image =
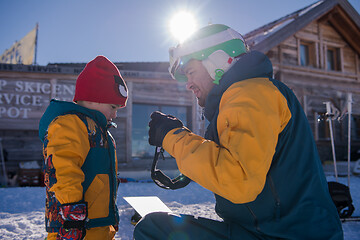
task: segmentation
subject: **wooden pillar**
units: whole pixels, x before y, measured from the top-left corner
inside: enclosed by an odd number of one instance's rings
[[[357,76],[357,81],[360,81],[360,71],[359,66],[360,68],[359,64],[360,66],[359,57],[359,56],[356,52],[355,55],[356,53],[355,58],[355,73]]]
[[[340,47],[338,52],[339,52],[340,65],[340,69],[338,69],[342,72],[344,72],[344,59],[343,54],[344,56],[343,51],[343,47]],[[337,61],[337,59],[334,60]]]
[[[320,49],[319,44],[317,41],[315,44],[315,66],[316,68],[320,68],[320,59],[319,55]]]
[[[324,50],[323,37],[323,33],[320,21],[318,24],[318,29],[319,45],[319,49],[320,67],[321,69],[325,69],[326,64],[325,63]]]
[[[307,106],[307,95],[305,94],[303,94],[303,109],[306,116],[307,116],[308,107]]]
[[[281,67],[283,58],[282,54],[281,43],[278,47],[278,54],[279,60],[278,58],[279,62],[279,70]]]
[[[50,99],[48,100],[54,99],[56,96],[56,89],[57,79],[52,79],[50,80],[51,88]]]
[[[326,70],[327,68],[327,60],[326,62],[327,58],[327,49],[328,51],[327,46],[325,43],[323,46],[323,55],[322,60],[323,58],[323,64],[322,68]]]
[[[300,49],[301,43],[300,39],[295,36],[296,40],[297,48],[297,62],[300,67],[301,65],[301,51]]]

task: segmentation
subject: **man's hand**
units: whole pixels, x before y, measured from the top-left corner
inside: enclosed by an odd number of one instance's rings
[[[152,113],[150,117],[151,119],[149,123],[149,144],[154,146],[161,147],[163,142],[163,140],[166,135],[170,130],[183,127],[183,123],[178,119],[177,118],[170,115],[166,115],[158,111]]]
[[[85,226],[85,221],[87,217],[87,204],[84,202],[80,202],[76,203],[64,204],[60,206],[60,213],[64,221],[63,226],[59,230],[57,240],[80,240],[84,239],[86,233]]]

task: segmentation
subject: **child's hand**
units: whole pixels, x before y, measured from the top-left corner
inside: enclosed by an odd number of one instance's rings
[[[62,226],[59,231],[57,238],[57,240],[80,240],[84,239],[86,232],[85,225],[85,221],[87,217],[87,203],[83,202],[79,202],[77,203],[73,203],[65,204],[61,205],[60,209],[60,213],[64,221]]]

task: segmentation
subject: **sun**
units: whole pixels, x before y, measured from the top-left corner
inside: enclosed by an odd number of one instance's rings
[[[171,32],[176,39],[181,43],[185,40],[195,31],[196,27],[196,22],[192,14],[188,12],[183,11],[178,13],[173,16],[170,22],[170,28]]]

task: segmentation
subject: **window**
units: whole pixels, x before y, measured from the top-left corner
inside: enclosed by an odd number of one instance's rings
[[[309,64],[309,46],[307,45],[301,44],[300,47],[300,60],[301,66],[308,66]]]
[[[315,43],[302,41],[300,42],[299,51],[300,58],[299,60],[300,62],[298,63],[302,66],[306,66],[317,67],[316,54],[316,50]]]
[[[352,115],[353,119],[352,126],[353,124],[352,131],[352,139],[359,141],[360,141],[360,115]]]
[[[339,71],[341,70],[340,65],[340,50],[341,49],[337,48],[328,47],[326,55],[326,59],[327,67],[328,70]]]
[[[317,121],[315,122],[316,126],[315,125],[316,136],[316,140],[330,140],[330,136],[329,121],[327,121],[325,116],[326,114],[326,112],[318,112],[316,113],[315,113]]]
[[[191,128],[188,119],[191,116],[188,113],[188,108],[183,106],[170,106],[160,105],[138,104],[133,104],[132,129],[132,157],[134,160],[138,159],[151,158],[153,157],[155,148],[148,143],[148,129],[149,131],[148,122],[149,122],[151,113],[155,111],[160,111],[167,114],[170,114],[180,119],[183,123],[183,124],[189,128]],[[170,157],[170,155],[165,152],[165,157]]]
[[[351,140],[354,141],[360,141],[360,115],[351,115]],[[347,113],[343,120],[342,120],[344,124],[343,127],[344,135],[347,139],[348,135],[348,115]]]

